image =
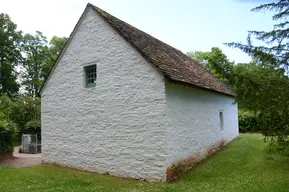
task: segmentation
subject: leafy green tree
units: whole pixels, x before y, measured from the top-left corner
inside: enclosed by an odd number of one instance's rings
[[[23,41],[24,43],[23,45],[25,53],[25,59],[23,63],[24,71],[22,77],[23,81],[22,83],[25,87],[28,94],[34,97],[40,97],[40,90],[42,86],[44,81],[48,76],[51,70],[55,64],[58,57],[62,50],[65,45],[67,38],[63,37],[58,37],[54,36],[48,45],[47,39],[41,32],[37,31],[35,35],[26,34]]]
[[[20,135],[23,133],[36,133],[40,134],[40,126],[41,106],[41,102],[40,98],[36,97],[26,96],[19,96],[12,98],[11,98],[6,94],[4,94],[0,99],[0,112],[1,112],[5,115],[6,119],[12,122],[14,122]]]
[[[34,96],[40,96],[40,89],[43,83],[42,72],[43,67],[49,55],[48,50],[48,43],[45,36],[40,32],[38,30],[35,35],[27,34],[24,35],[23,42],[23,47],[25,55],[25,59],[23,63],[23,66],[24,70],[22,76],[23,81],[22,83],[25,87],[29,95]]]
[[[22,38],[21,33],[21,31],[17,31],[17,25],[11,21],[10,17],[6,14],[2,13],[0,15],[0,96],[4,93],[17,93],[19,88],[19,86],[16,80],[17,78],[17,73],[15,70],[16,65],[22,60],[21,50],[20,46]]]
[[[240,113],[239,116],[243,123],[240,126],[246,125],[247,128],[241,127],[242,129],[250,131],[262,130],[265,135],[276,135],[276,131],[280,135],[276,138],[284,138],[283,136],[287,134],[286,131],[282,132],[280,131],[286,127],[279,127],[286,124],[285,114],[288,114],[287,111],[289,104],[286,106],[286,100],[288,99],[289,93],[286,88],[289,82],[288,78],[285,74],[284,68],[277,68],[267,63],[264,65],[260,64],[260,60],[255,58],[249,63],[233,64],[235,63],[229,61],[219,48],[212,48],[211,52],[193,52],[195,53],[190,55],[196,58],[195,59],[204,64],[205,67],[225,83],[230,84],[237,94],[237,100],[240,108],[245,113]],[[244,122],[249,120],[254,123],[249,124]],[[258,126],[254,128],[251,127],[258,123]],[[250,114],[250,116],[246,115],[241,114]],[[280,114],[284,115],[282,118]],[[282,119],[283,123],[280,123]]]
[[[208,59],[210,52],[194,51],[189,52],[187,54],[188,56],[193,58],[199,62],[201,64],[205,66],[205,68],[209,69],[208,68],[208,66],[206,64],[208,63]]]
[[[17,127],[15,123],[14,123],[5,116],[5,114],[0,111],[0,155],[4,154],[8,152],[12,152],[13,150],[13,139],[17,132]]]
[[[49,43],[50,44],[49,49],[50,57],[53,62],[51,63],[56,63],[58,57],[62,51],[64,47],[65,46],[68,39],[69,38],[63,37],[61,37],[53,36]]]
[[[234,64],[233,62],[230,62],[226,55],[223,53],[221,49],[217,47],[213,47],[210,52],[204,52],[198,51],[186,53],[188,54],[188,56],[192,57],[200,63],[204,65],[204,67],[208,70],[216,77],[226,84],[230,83],[229,80],[230,79]]]
[[[230,61],[220,48],[216,47],[212,47],[211,51],[205,52],[197,51],[188,53],[188,56],[192,57],[200,63],[209,71],[216,77],[224,83],[232,87],[235,92],[237,93],[242,92],[240,93],[247,92],[246,88],[248,87],[245,85],[241,85],[240,79],[239,75],[247,74],[248,69],[251,67],[251,64],[240,64],[236,65],[235,63]],[[242,97],[242,94],[237,96],[238,104],[239,108],[243,108],[246,109],[246,107],[247,103],[246,98]],[[243,82],[241,83],[245,83],[247,82]]]
[[[42,76],[45,80],[47,78],[51,70],[54,66],[58,58],[68,39],[69,38],[63,37],[61,37],[53,36],[49,43],[48,56],[48,57],[44,65],[43,64]]]

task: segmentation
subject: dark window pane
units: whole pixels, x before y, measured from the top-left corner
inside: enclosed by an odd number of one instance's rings
[[[95,85],[96,80],[97,76],[97,67],[96,65],[92,65],[90,66],[86,66],[84,72],[85,70],[86,86],[87,87],[94,87]]]

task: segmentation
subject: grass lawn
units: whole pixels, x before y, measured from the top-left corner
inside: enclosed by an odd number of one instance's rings
[[[72,192],[79,191],[83,192],[87,191],[116,192],[120,191],[129,192],[139,192],[143,191],[148,192],[180,192],[184,191],[209,192],[225,192],[243,191],[278,192],[289,192],[289,158],[284,156],[274,155],[266,153],[265,149],[266,145],[262,141],[262,136],[254,134],[242,134],[241,136],[228,145],[220,152],[203,161],[188,173],[183,176],[181,180],[171,184],[156,184],[124,179],[92,173],[63,168],[52,165],[42,165],[31,168],[23,168],[19,169],[6,167],[0,167],[0,191],[7,192],[13,191],[16,192],[27,191],[31,192],[38,191],[44,192],[49,191],[58,192],[62,191],[67,192]]]

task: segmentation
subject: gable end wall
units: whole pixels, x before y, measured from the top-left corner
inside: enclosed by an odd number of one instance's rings
[[[136,50],[121,37],[92,9],[88,8],[74,35],[46,85],[42,95],[42,112],[41,116],[42,130],[43,161],[49,163],[53,163],[74,168],[132,178],[156,181],[164,181],[166,176],[167,143],[165,126],[167,126],[164,79]],[[85,88],[83,67],[90,64],[97,64],[97,80],[95,88]]]

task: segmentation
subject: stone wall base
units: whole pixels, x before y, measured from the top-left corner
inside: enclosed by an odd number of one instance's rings
[[[214,145],[206,149],[201,150],[203,151],[203,152],[196,155],[190,156],[185,159],[172,164],[171,166],[167,168],[167,172],[166,173],[167,177],[166,178],[166,182],[171,182],[176,180],[180,178],[183,174],[184,173],[190,170],[193,166],[197,164],[202,160],[208,157],[218,151],[223,147],[225,143],[224,140],[221,140]]]

